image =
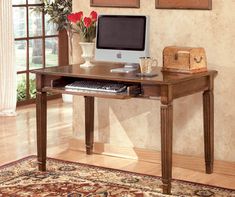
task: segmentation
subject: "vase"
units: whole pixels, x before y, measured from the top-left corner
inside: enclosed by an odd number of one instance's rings
[[[80,67],[87,68],[94,66],[95,65],[91,63],[92,58],[93,60],[94,54],[94,42],[81,42],[79,43],[82,49],[82,58],[83,58],[85,62],[84,63],[80,65]]]

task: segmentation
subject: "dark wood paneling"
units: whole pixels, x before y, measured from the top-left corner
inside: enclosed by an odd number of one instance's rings
[[[47,142],[47,94],[46,92],[42,92],[42,89],[44,85],[44,76],[40,75],[37,75],[36,78],[36,87],[37,91],[36,96],[36,108],[37,128],[37,152],[38,166],[40,171],[45,171],[46,169],[46,159],[47,145],[46,140]]]
[[[173,128],[173,105],[170,103],[166,105],[162,103],[161,110],[161,156],[162,176],[162,182],[163,194],[169,194],[171,193],[171,189],[172,169],[172,148]]]
[[[117,7],[134,8],[139,8],[140,6],[140,0],[90,0],[90,5],[96,7]]]
[[[212,90],[208,90],[203,93],[203,107],[204,127],[204,151],[205,157],[206,173],[210,174],[213,173],[214,153],[214,95]]]
[[[161,88],[159,86],[149,85],[142,84],[141,90],[141,94],[146,97],[160,97],[161,93]]]
[[[85,128],[86,148],[86,152],[88,155],[92,154],[94,138],[94,97],[86,96],[84,97],[85,101]]]
[[[205,77],[207,76],[204,77],[199,79],[190,80],[183,82],[178,83],[173,85],[173,94],[172,92],[173,98],[178,98],[184,96],[185,96],[208,89],[209,76]]]
[[[212,0],[155,0],[156,8],[161,9],[200,9],[211,10],[212,8]]]
[[[58,50],[59,62],[59,66],[64,66],[69,64],[69,57],[68,53],[69,55],[68,39],[67,31],[64,29],[59,32],[58,45]]]

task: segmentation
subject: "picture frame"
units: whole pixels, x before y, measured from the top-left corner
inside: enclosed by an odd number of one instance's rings
[[[212,8],[212,0],[155,0],[155,8],[158,9],[190,9],[207,10],[211,10]]]
[[[119,7],[126,8],[140,8],[140,0],[90,0],[90,6],[93,7],[117,7],[121,8]]]

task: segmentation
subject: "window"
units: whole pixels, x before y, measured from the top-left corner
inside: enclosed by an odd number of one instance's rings
[[[35,100],[36,95],[35,84],[35,75],[30,73],[31,70],[41,68],[56,66],[60,65],[59,59],[67,59],[68,63],[68,56],[67,43],[67,35],[63,33],[58,33],[56,25],[52,23],[48,23],[49,16],[45,15],[42,13],[33,11],[33,9],[39,6],[43,6],[40,0],[13,0],[14,26],[15,45],[15,49],[17,76],[17,98],[18,104],[30,103]],[[63,47],[63,51],[66,51],[67,53],[63,52],[63,56],[66,57],[61,58],[59,52],[60,47]],[[59,41],[64,39],[66,41]]]

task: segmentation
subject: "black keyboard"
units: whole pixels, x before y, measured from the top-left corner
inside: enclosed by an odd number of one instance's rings
[[[127,90],[127,86],[124,84],[112,82],[96,81],[87,80],[84,80],[80,81],[76,81],[72,83],[65,86],[66,89],[75,90],[80,90],[93,91],[97,91],[111,93],[117,93],[124,92]]]

